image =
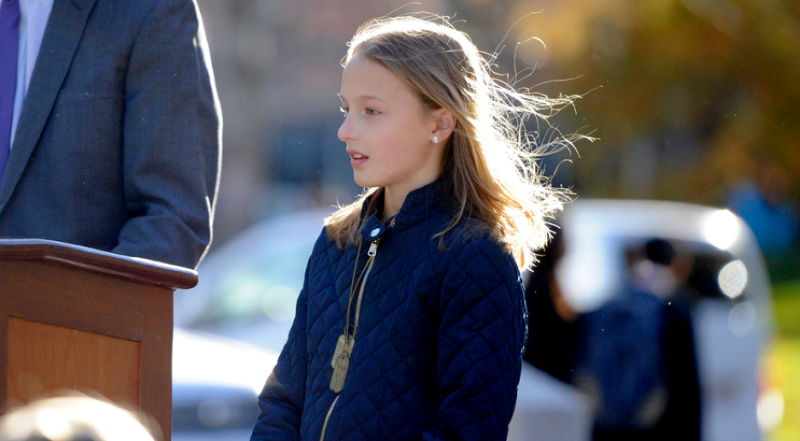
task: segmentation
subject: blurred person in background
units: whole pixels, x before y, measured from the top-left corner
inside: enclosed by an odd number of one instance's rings
[[[755,235],[759,245],[766,256],[783,253],[795,250],[800,236],[800,213],[797,206],[789,197],[789,191],[791,184],[791,178],[783,166],[776,162],[767,162],[765,166],[761,167],[755,180],[743,180],[736,184],[729,195],[728,205],[732,211],[740,216],[750,227]]]
[[[151,424],[136,414],[127,411],[111,403],[83,395],[73,395],[37,400],[23,407],[13,409],[0,419],[0,441],[159,441],[161,436],[153,436],[147,427]],[[161,433],[155,429],[155,433]]]
[[[518,269],[532,266],[534,253],[549,237],[548,219],[562,209],[563,193],[548,186],[535,169],[530,154],[534,143],[513,123],[571,102],[571,98],[555,101],[518,92],[495,82],[486,62],[467,35],[454,29],[443,17],[441,23],[409,16],[371,20],[361,27],[351,41],[345,61],[340,96],[345,119],[338,132],[350,158],[356,183],[367,189],[358,200],[329,217],[310,258],[289,339],[259,398],[261,412],[251,439],[354,439],[377,440],[414,439],[505,440],[516,399],[526,332],[524,294]]]
[[[658,239],[648,242],[643,249],[629,252],[630,281],[622,293],[590,312],[576,313],[561,295],[556,269],[564,251],[562,240],[557,236],[526,284],[526,300],[529,306],[529,336],[525,357],[527,361],[558,379],[575,386],[589,396],[595,407],[593,440],[700,440],[700,391],[695,350],[687,301],[677,299],[687,276],[682,259],[675,276],[656,271],[651,272],[646,284],[634,274],[639,264],[669,266],[676,258],[671,243]],[[651,291],[656,285],[662,298]]]
[[[212,221],[216,200],[221,144],[221,116],[202,23],[195,0],[5,0],[0,3],[0,237],[50,239],[192,268],[200,261],[212,239]]]

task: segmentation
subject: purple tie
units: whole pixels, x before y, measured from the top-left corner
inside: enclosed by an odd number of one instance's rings
[[[18,58],[19,30],[20,17],[19,0],[2,0],[0,7],[0,184],[3,178],[10,151],[10,143],[15,94],[16,90],[16,79]]]

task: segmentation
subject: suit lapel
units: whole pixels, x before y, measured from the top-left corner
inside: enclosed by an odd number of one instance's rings
[[[14,190],[41,135],[62,84],[70,67],[71,61],[82,36],[87,20],[97,0],[55,0],[53,6],[20,117],[17,130],[3,181],[0,185],[0,213],[4,209]],[[59,142],[68,142],[66,139]]]

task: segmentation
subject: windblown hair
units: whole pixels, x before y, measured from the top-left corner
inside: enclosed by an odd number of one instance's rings
[[[444,18],[442,24],[411,16],[373,19],[360,27],[350,42],[343,67],[357,54],[380,64],[400,78],[418,94],[424,106],[433,110],[444,108],[455,116],[457,122],[453,134],[448,140],[442,166],[443,178],[452,185],[452,194],[457,202],[457,211],[446,229],[435,235],[441,238],[467,215],[480,219],[495,237],[516,260],[520,268],[531,268],[535,262],[535,252],[543,247],[551,237],[550,222],[561,210],[571,194],[568,190],[550,187],[548,180],[537,170],[536,160],[541,154],[572,145],[569,137],[558,136],[540,145],[525,131],[524,123],[531,116],[543,122],[563,107],[571,105],[576,97],[561,97],[554,99],[525,90],[518,90],[494,78],[489,64],[466,34],[457,30]],[[357,243],[362,219],[361,213],[363,202],[372,195],[378,196],[380,188],[367,188],[355,202],[341,208],[326,220],[328,238],[341,247]]]

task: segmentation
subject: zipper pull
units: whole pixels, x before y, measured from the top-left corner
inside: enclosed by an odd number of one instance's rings
[[[370,246],[368,252],[368,256],[371,257],[375,257],[377,252],[378,245],[380,241],[380,239],[377,240],[372,242],[371,241]]]

